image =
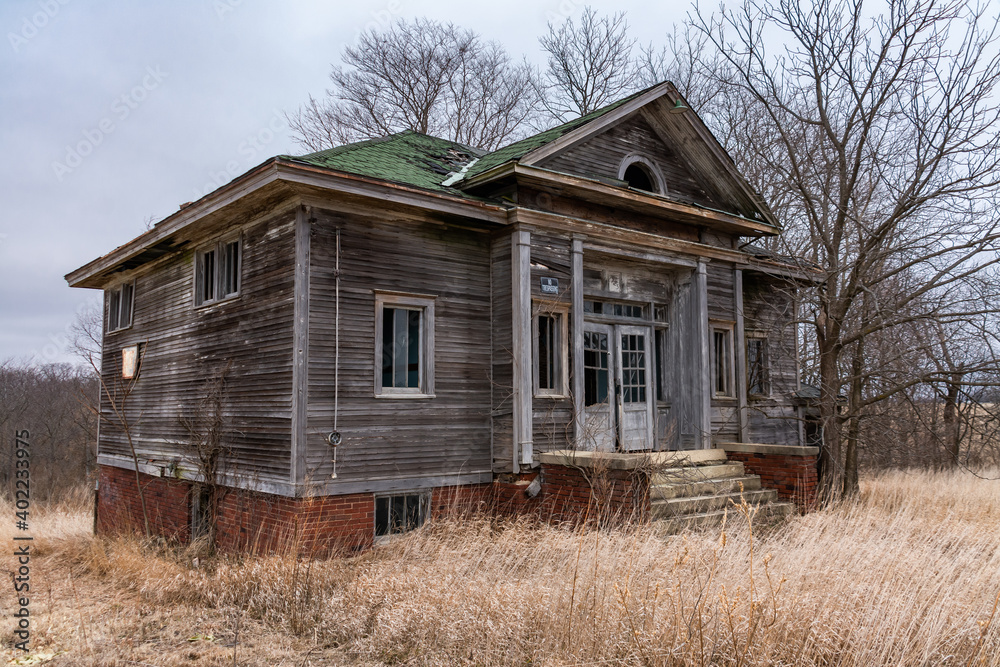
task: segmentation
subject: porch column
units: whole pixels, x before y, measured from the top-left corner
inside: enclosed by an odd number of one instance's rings
[[[585,406],[583,333],[584,327],[583,262],[583,237],[575,237],[572,241],[571,288],[572,309],[571,314],[572,348],[572,385],[574,412],[574,433],[575,439],[574,448],[578,448],[582,445],[585,426],[584,410]]]
[[[736,366],[734,375],[736,384],[736,392],[738,404],[738,436],[740,442],[746,442],[749,432],[748,417],[746,349],[743,294],[743,273],[741,269],[734,269],[735,329],[734,333],[735,361]]]
[[[693,277],[692,292],[694,322],[692,328],[696,343],[694,347],[695,377],[697,386],[694,399],[695,427],[695,438],[696,448],[705,449],[711,448],[711,403],[712,393],[710,329],[708,325],[708,305],[707,262],[700,258]]]
[[[513,387],[512,405],[513,431],[513,472],[518,473],[522,465],[531,465],[533,453],[532,432],[532,327],[530,269],[530,232],[520,230],[513,233],[512,241],[512,299]]]

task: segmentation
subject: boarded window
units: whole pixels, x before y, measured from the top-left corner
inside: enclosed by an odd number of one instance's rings
[[[403,494],[398,495],[375,497],[375,537],[385,537],[410,531],[422,526],[426,518],[426,509],[427,503],[425,494]]]
[[[752,395],[770,395],[768,349],[767,338],[755,337],[747,337],[747,375],[748,393]]]

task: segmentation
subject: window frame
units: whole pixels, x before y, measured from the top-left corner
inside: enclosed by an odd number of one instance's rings
[[[734,331],[734,323],[710,322],[710,364],[711,386],[711,397],[719,399],[735,399],[735,381],[734,372],[735,368]],[[723,391],[719,391],[717,380],[720,376],[718,365],[719,361],[716,349],[716,337],[718,333],[724,334],[726,343],[726,352],[724,381],[726,386]]]
[[[374,291],[374,298],[374,340],[374,397],[379,398],[406,399],[425,399],[434,398],[434,351],[434,315],[436,296],[382,291]],[[418,387],[384,387],[382,381],[384,312],[386,308],[393,309],[416,310],[421,312],[420,325],[420,343],[418,349]]]
[[[634,153],[626,156],[619,165],[618,176],[618,180],[628,183],[625,178],[625,174],[629,167],[636,165],[645,172],[655,190],[644,190],[636,188],[632,188],[639,192],[644,192],[656,195],[665,195],[667,192],[666,182],[655,160],[644,154]]]
[[[569,339],[568,332],[569,308],[567,304],[537,301],[533,305],[532,328],[532,359],[533,393],[535,397],[544,398],[563,399],[568,397],[568,389],[569,385],[568,370],[569,365],[568,344]],[[555,343],[557,349],[553,359],[556,364],[554,376],[556,386],[552,388],[541,388],[539,345],[538,347],[540,321],[541,317],[554,318],[557,323],[556,327],[557,339]]]
[[[772,394],[772,386],[770,368],[770,355],[768,335],[764,332],[754,331],[746,331],[745,336],[746,353],[745,351],[747,394],[749,398],[769,398]],[[757,392],[751,391],[751,366],[750,345],[751,341],[760,341],[762,345],[761,381],[763,392]]]
[[[198,249],[195,254],[194,263],[194,306],[198,308],[205,307],[240,297],[243,285],[242,274],[243,267],[242,234],[236,234],[223,237]],[[228,276],[229,263],[225,261],[227,248],[235,243],[236,249],[235,291],[223,293]],[[205,259],[210,253],[212,257],[211,278],[207,277],[204,265]],[[203,295],[206,285],[212,285],[212,296],[206,299]]]
[[[131,328],[134,320],[135,290],[135,279],[118,284],[115,288],[105,290],[106,304],[104,325],[105,323],[105,333],[113,333]],[[129,288],[128,311],[128,320],[127,324],[122,324],[122,313],[126,300],[123,298],[126,288]],[[115,318],[116,326],[111,328],[113,297],[117,296],[116,314]]]
[[[428,523],[431,512],[431,493],[425,489],[418,491],[397,491],[374,494],[373,503],[373,535],[375,543],[379,544],[419,529]],[[403,498],[405,504],[405,499],[412,496],[418,497],[418,519],[416,525],[408,529],[404,526],[402,530],[393,531],[390,521],[388,533],[379,534],[378,507],[380,500],[387,500],[389,504],[388,512],[391,516],[392,499],[397,498]]]
[[[653,326],[652,344],[653,348],[653,384],[655,404],[659,406],[669,406],[671,399],[671,394],[668,379],[669,375],[667,362],[669,355],[670,342],[668,325],[658,324]]]

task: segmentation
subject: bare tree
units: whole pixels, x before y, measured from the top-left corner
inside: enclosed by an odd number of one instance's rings
[[[197,512],[195,526],[197,534],[192,534],[193,539],[203,535],[206,539],[208,548],[211,552],[215,547],[220,504],[224,493],[221,477],[231,452],[231,434],[226,413],[226,380],[232,365],[231,359],[206,380],[204,394],[198,406],[180,418],[181,425],[189,436],[184,446],[193,459],[200,479],[196,488]]]
[[[600,17],[589,5],[584,10],[578,26],[570,16],[561,26],[548,25],[548,34],[538,40],[549,56],[543,80],[539,82],[539,95],[548,116],[561,123],[589,113],[614,101],[636,88],[636,67],[632,57],[635,40],[629,36],[625,12]]]
[[[531,116],[537,111],[533,70],[525,63],[518,64],[495,42],[485,42],[474,32],[427,19],[417,19],[409,23],[400,20],[383,33],[373,29],[362,34],[357,45],[344,48],[342,66],[335,66],[330,76],[334,86],[323,99],[310,98],[309,103],[288,118],[295,137],[302,146],[314,151],[360,140],[385,136],[407,129],[444,138],[490,151],[527,133]]]
[[[963,301],[961,286],[996,264],[1000,247],[1000,224],[995,213],[1000,182],[1000,109],[996,95],[1000,83],[996,22],[968,0],[886,0],[869,7],[863,0],[748,0],[735,9],[707,16],[696,8],[693,24],[714,44],[733,76],[724,82],[732,99],[742,99],[746,121],[730,137],[732,153],[772,201],[787,230],[782,239],[787,255],[800,256],[818,268],[816,284],[808,288],[806,318],[815,334],[824,444],[821,455],[821,485],[828,496],[857,491],[856,459],[846,458],[842,446],[841,421],[853,418],[862,405],[886,394],[860,399],[851,405],[854,415],[838,415],[838,405],[853,377],[863,397],[864,385],[860,378],[873,336],[887,337],[916,321],[960,321],[976,314],[978,306]],[[774,54],[768,45],[784,43],[782,52]]]

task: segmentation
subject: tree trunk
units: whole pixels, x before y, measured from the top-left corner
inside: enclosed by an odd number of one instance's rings
[[[948,383],[944,407],[943,420],[945,435],[945,445],[947,449],[949,466],[958,466],[961,445],[957,410],[959,393],[963,377],[961,373],[952,373]]]
[[[837,369],[838,354],[836,349],[821,339],[819,343],[820,351],[820,414],[823,431],[823,439],[819,463],[819,488],[820,500],[824,503],[832,501],[841,487],[840,480],[842,472],[841,453],[840,426],[837,408],[839,389],[839,379]]]
[[[858,447],[860,432],[860,410],[863,384],[862,375],[864,368],[863,360],[864,350],[863,339],[856,345],[852,365],[851,391],[849,405],[850,415],[845,460],[843,487],[843,497],[854,497],[859,491],[858,456]]]

